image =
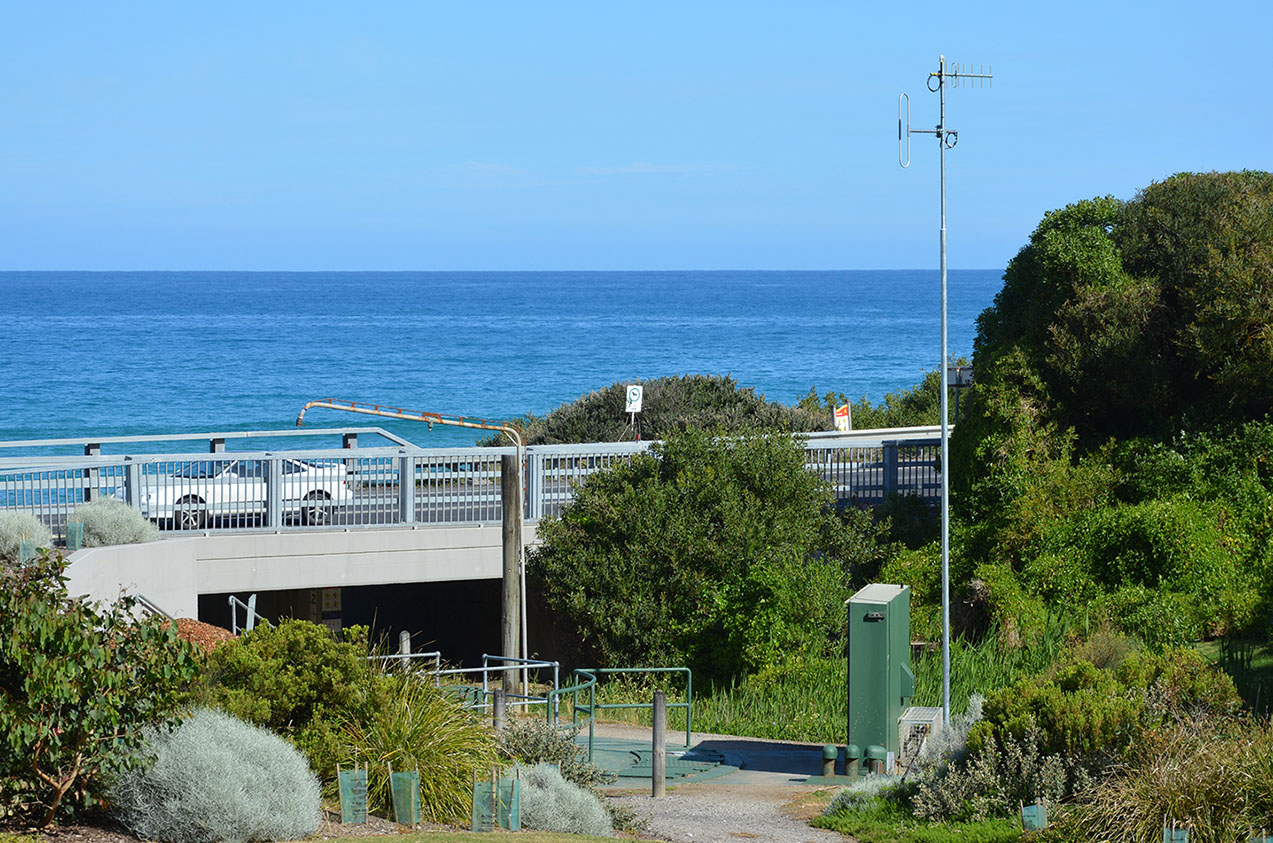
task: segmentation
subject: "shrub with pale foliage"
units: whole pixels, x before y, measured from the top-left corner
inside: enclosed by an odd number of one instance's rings
[[[565,779],[555,765],[541,764],[535,767],[518,767],[521,783],[521,820],[524,827],[543,831],[598,836],[610,836],[613,830],[610,816],[600,798],[588,790]]]
[[[51,532],[41,521],[31,514],[23,512],[0,512],[0,560],[18,561],[20,556],[20,543],[29,542],[37,548],[50,548],[53,543]]]
[[[113,498],[102,498],[82,504],[75,509],[70,520],[82,522],[83,526],[83,542],[86,547],[110,546],[154,541],[159,538],[158,528],[138,511],[127,504]]]
[[[172,731],[150,730],[145,748],[148,762],[121,775],[111,795],[111,805],[120,821],[139,838],[173,843],[192,843],[296,840],[315,832],[320,822],[320,785],[302,754],[277,735],[212,709],[200,709]]]

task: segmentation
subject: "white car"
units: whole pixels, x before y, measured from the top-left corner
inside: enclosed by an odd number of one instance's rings
[[[240,459],[236,460],[211,460],[182,463],[171,473],[144,475],[138,506],[145,517],[157,522],[170,522],[174,530],[204,529],[216,518],[256,516],[266,512],[269,463],[263,460]],[[352,496],[346,477],[346,467],[342,462],[318,463],[301,460],[281,459],[281,501],[283,514],[295,516],[303,524],[316,525],[325,523],[330,519],[333,506],[347,503]]]

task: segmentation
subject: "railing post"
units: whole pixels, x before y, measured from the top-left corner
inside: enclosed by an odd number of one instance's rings
[[[402,524],[413,524],[416,520],[416,497],[415,460],[413,456],[401,456],[399,460],[398,470],[399,478],[399,519]]]
[[[266,487],[266,507],[265,526],[277,528],[282,527],[282,464],[280,459],[272,457],[267,457]]]
[[[898,444],[896,440],[882,442],[884,470],[883,485],[885,499],[898,491]]]
[[[356,488],[356,481],[357,459],[345,459],[347,482],[351,490]],[[358,446],[358,438],[357,433],[342,433],[342,449],[356,449]]]
[[[542,518],[543,508],[543,456],[534,450],[533,446],[526,447],[525,484],[528,495],[525,504],[526,519],[531,520]]]
[[[225,453],[226,449],[225,438],[211,438],[209,441],[209,454],[220,454]]]
[[[95,468],[84,469],[85,485],[83,491],[83,498],[86,503],[97,497],[97,491],[100,484],[100,471]],[[100,456],[101,450],[100,444],[94,443],[85,444],[84,452],[85,456],[92,457]]]
[[[653,698],[652,761],[652,797],[660,798],[666,795],[666,697],[663,690],[655,690]]]
[[[142,478],[141,465],[131,458],[127,458],[125,466],[125,499],[128,504],[135,509],[140,509],[141,503]]]

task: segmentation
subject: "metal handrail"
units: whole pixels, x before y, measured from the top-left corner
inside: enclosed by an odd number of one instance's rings
[[[575,677],[583,677],[584,681],[568,688],[561,689],[557,696],[572,693],[572,726],[577,726],[581,709],[587,712],[589,729],[588,748],[588,761],[592,760],[596,716],[598,711],[626,709],[653,709],[653,703],[596,703],[597,675],[633,674],[683,673],[686,677],[686,701],[677,703],[671,702],[666,703],[667,709],[684,708],[686,712],[685,747],[690,748],[692,736],[692,670],[687,667],[654,667],[650,668],[586,668],[573,670]],[[581,705],[578,700],[578,693],[585,690],[589,692],[589,701]],[[555,725],[557,719],[549,712],[549,721]]]
[[[561,688],[549,693],[549,703],[546,714],[548,723],[553,726],[557,725],[560,698],[568,694],[572,694],[572,728],[579,726],[578,717],[581,708],[578,700],[581,690],[589,693],[589,703],[584,707],[588,712],[588,762],[592,762],[595,731],[595,693],[597,682],[596,673],[581,669],[577,669],[572,672],[577,677],[585,677],[585,681],[565,688]]]
[[[233,595],[229,596],[228,601],[231,611],[231,632],[236,635],[240,632],[237,619],[237,611],[240,607],[247,612],[244,631],[251,631],[255,626],[256,621],[262,621],[268,626],[272,626],[269,620],[255,611],[256,594],[252,594],[247,603],[243,603]]]

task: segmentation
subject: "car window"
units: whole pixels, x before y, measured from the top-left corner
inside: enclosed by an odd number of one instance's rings
[[[256,460],[242,460],[235,463],[233,470],[240,478],[264,479],[266,472],[266,463]]]
[[[303,473],[308,467],[304,464],[289,460],[285,460],[282,464],[282,474],[288,474]]]
[[[228,465],[223,462],[200,461],[192,463],[183,464],[173,475],[177,477],[197,479],[206,479],[219,476]]]

